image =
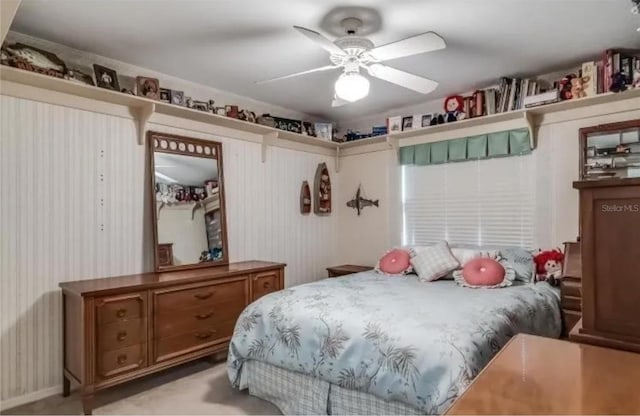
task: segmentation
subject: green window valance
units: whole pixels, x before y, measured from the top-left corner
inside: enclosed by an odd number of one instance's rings
[[[517,129],[437,142],[428,143],[399,147],[399,161],[401,165],[425,165],[472,160],[520,155],[531,153],[532,149],[530,133],[528,128]]]

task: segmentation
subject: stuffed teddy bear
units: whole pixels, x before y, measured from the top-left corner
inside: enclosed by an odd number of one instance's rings
[[[584,84],[590,81],[590,76],[584,76],[582,77],[578,77],[570,79],[571,85],[571,91],[572,99],[581,98],[586,97],[587,95],[584,90]]]
[[[553,286],[558,286],[560,282],[562,271],[562,264],[564,259],[564,255],[560,249],[553,249],[544,251],[540,250],[534,257],[534,261],[536,268],[536,281],[546,281]]]

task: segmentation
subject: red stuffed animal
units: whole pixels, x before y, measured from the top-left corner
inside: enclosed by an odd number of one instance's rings
[[[552,249],[554,250],[540,251],[534,257],[536,268],[537,281],[546,281],[553,286],[558,286],[560,282],[562,270],[562,264],[564,259],[564,255],[560,249]]]

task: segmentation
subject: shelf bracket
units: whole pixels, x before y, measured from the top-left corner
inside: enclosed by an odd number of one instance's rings
[[[531,112],[527,111],[523,111],[523,116],[527,129],[528,127],[530,142],[531,149],[535,149],[534,127],[534,116]]]
[[[145,141],[145,134],[147,127],[148,121],[152,115],[155,111],[155,103],[146,103],[137,109],[138,127],[138,145],[144,145]]]
[[[263,138],[261,146],[261,159],[262,163],[266,163],[267,147],[273,145],[274,143],[278,138],[278,132],[271,132],[264,135]]]
[[[336,147],[335,166],[335,172],[338,173],[340,172],[340,147]]]

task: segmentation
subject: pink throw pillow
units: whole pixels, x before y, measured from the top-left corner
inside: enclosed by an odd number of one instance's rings
[[[393,249],[388,252],[379,260],[378,269],[385,274],[394,275],[402,275],[411,267],[409,251],[399,249]]]
[[[492,286],[497,285],[504,281],[505,277],[505,268],[496,260],[489,258],[476,258],[467,262],[464,266],[462,271],[462,275],[466,283],[475,286]]]

